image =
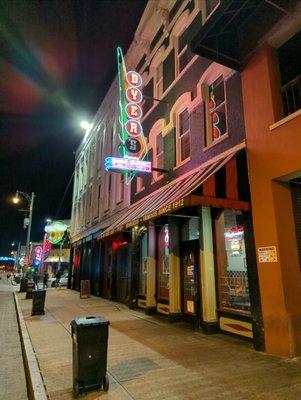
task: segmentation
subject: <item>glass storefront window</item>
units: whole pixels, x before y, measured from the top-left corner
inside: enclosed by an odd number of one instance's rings
[[[217,254],[218,276],[219,298],[219,307],[222,309],[231,309],[246,312],[250,311],[249,287],[248,282],[244,234],[244,228],[240,223],[241,211],[229,210],[223,210],[215,222],[216,232],[216,244]]]
[[[184,241],[196,240],[199,239],[199,217],[191,217],[183,222],[181,228],[181,240]]]
[[[147,275],[147,252],[148,254],[147,247],[148,242],[147,237],[147,233],[144,233],[140,239],[140,276],[139,293],[142,295],[146,295]]]
[[[157,264],[157,297],[168,300],[169,298],[169,229],[168,224],[161,226],[158,233],[157,238],[157,247],[158,251]]]

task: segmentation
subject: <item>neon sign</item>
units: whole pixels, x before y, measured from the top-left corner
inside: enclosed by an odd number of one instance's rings
[[[65,224],[59,221],[55,221],[50,224],[45,226],[45,232],[47,233],[48,239],[49,240],[51,244],[57,244],[61,242],[63,238],[64,233],[68,228],[69,227]]]
[[[142,77],[135,71],[127,71],[123,55],[121,48],[117,47],[118,72],[120,116],[119,117],[120,127],[119,138],[121,142],[118,149],[120,157],[107,157],[105,160],[105,167],[107,171],[113,171],[125,173],[125,183],[129,184],[137,172],[151,172],[151,163],[143,160],[147,153],[147,146],[140,120],[143,114],[142,109],[139,104],[143,101],[142,91],[138,88],[142,85]]]
[[[243,239],[244,237],[244,228],[240,226],[238,227],[233,227],[225,232],[224,234],[225,238],[230,239],[234,239],[232,238],[239,239]]]
[[[164,239],[165,247],[168,248],[169,246],[169,228],[167,224],[165,225],[164,226]]]
[[[139,159],[134,158],[126,157],[128,158],[107,157],[105,160],[105,167],[107,171],[111,170],[128,171],[133,171],[151,173],[152,171],[151,166],[151,162],[138,160]]]
[[[0,261],[13,261],[16,259],[13,257],[0,256]]]
[[[34,249],[33,265],[36,267],[40,267],[42,262],[42,258],[43,250],[42,246],[36,246]]]

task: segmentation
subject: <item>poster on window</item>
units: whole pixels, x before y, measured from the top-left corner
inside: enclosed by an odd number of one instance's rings
[[[187,312],[195,314],[194,313],[194,301],[189,300],[189,301],[186,302]]]
[[[194,265],[191,265],[187,266],[187,276],[193,276],[194,274]]]

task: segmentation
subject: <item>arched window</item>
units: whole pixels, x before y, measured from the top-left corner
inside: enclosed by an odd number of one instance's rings
[[[171,112],[171,120],[173,123],[175,128],[176,150],[176,164],[180,165],[190,159],[191,146],[190,139],[190,118],[191,96],[191,92],[186,92],[179,97],[173,106]]]
[[[212,63],[204,73],[198,84],[200,89],[205,109],[206,135],[206,147],[226,137],[228,133],[227,124],[227,100],[225,83],[228,77],[232,72],[232,70],[226,67],[224,67],[216,63]]]

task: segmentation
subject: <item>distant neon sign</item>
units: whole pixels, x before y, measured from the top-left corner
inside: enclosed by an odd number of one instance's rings
[[[224,236],[228,239],[234,239],[232,238],[242,239],[244,236],[244,228],[239,226],[240,227],[233,227],[229,230],[225,231]]]
[[[68,229],[68,226],[65,224],[59,221],[55,221],[50,224],[45,226],[45,231],[47,234],[48,240],[49,240],[51,244],[56,244],[60,243],[63,239],[64,232]]]
[[[111,170],[120,171],[131,171],[142,172],[151,173],[152,171],[151,166],[151,162],[139,160],[135,158],[123,158],[111,157],[107,157],[105,160],[105,167],[107,171]]]
[[[16,258],[12,257],[1,256],[0,259],[0,261],[14,261],[15,259]]]
[[[120,126],[119,137],[121,143],[118,149],[120,157],[107,157],[105,160],[105,167],[107,171],[115,171],[125,173],[125,181],[128,185],[134,177],[136,172],[151,172],[151,163],[143,160],[147,153],[147,146],[140,120],[142,118],[143,112],[139,104],[142,102],[143,98],[142,92],[139,88],[143,83],[140,75],[135,71],[127,71],[123,54],[121,48],[117,47],[118,72],[120,116],[119,117]]]
[[[34,248],[34,252],[33,265],[37,267],[40,267],[42,262],[42,258],[43,250],[42,246],[37,246]]]

